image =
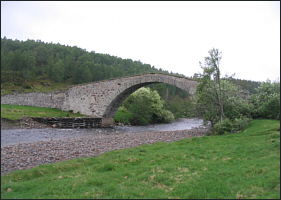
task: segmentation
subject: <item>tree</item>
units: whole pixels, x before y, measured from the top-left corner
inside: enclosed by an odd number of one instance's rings
[[[238,86],[233,84],[227,78],[221,79],[220,76],[220,72],[219,65],[221,58],[221,53],[217,49],[213,49],[209,51],[210,56],[205,58],[204,66],[200,63],[201,67],[204,71],[203,70],[203,74],[199,74],[201,82],[197,87],[196,93],[197,99],[196,99],[198,108],[200,109],[203,116],[204,121],[210,121],[212,126],[219,124],[215,128],[221,132],[223,126],[231,124],[234,122],[237,124],[234,126],[240,126],[236,122],[243,123],[249,119],[247,118],[251,118],[251,110],[253,109],[253,105],[248,101],[243,99],[240,95],[241,91]],[[227,128],[231,128],[226,130],[229,130],[233,128],[231,126]]]
[[[275,82],[271,83],[271,82],[272,81],[268,80],[267,81],[262,83],[256,90],[257,91],[257,95],[253,96],[254,101],[256,106],[254,115],[257,119],[259,117],[269,119],[280,119],[280,82]]]
[[[51,76],[54,81],[59,82],[63,82],[65,73],[65,70],[64,65],[62,60],[60,60],[56,63],[55,63],[52,69],[52,76]]]
[[[49,56],[47,60],[46,71],[48,77],[51,78],[52,76],[52,69],[54,65],[54,56],[52,55],[50,56]]]
[[[68,78],[72,78],[74,74],[75,66],[76,64],[74,56],[70,55],[67,55],[65,59],[63,60],[65,68],[65,76],[68,80]]]
[[[92,74],[90,70],[89,69],[88,64],[91,64],[86,62],[86,63],[76,68],[75,73],[73,79],[73,83],[75,84],[86,83],[91,81],[92,79]]]
[[[131,124],[145,124],[152,123],[169,122],[173,120],[174,120],[174,115],[169,111],[165,109],[164,108],[164,102],[161,98],[157,91],[152,91],[150,90],[152,89],[143,87],[136,91],[132,94],[124,101],[123,106],[130,112],[134,115],[134,119],[131,122]]]
[[[220,120],[222,121],[224,117],[223,107],[222,96],[221,85],[220,70],[219,66],[221,58],[221,52],[220,53],[218,49],[212,49],[208,51],[209,55],[209,56],[205,58],[204,66],[200,61],[199,64],[203,70],[203,74],[200,74],[202,80],[198,87],[198,103],[199,103],[205,106],[209,105],[213,105],[210,107],[208,107],[208,111],[206,111],[207,113],[213,117],[215,117],[211,121],[215,122],[217,120],[215,115],[214,114],[218,109],[220,116]]]
[[[36,67],[36,63],[35,58],[32,54],[32,52],[27,52],[25,51],[22,55],[22,60],[23,58],[22,65],[22,74],[25,79],[25,81],[31,78],[31,76],[35,73]]]

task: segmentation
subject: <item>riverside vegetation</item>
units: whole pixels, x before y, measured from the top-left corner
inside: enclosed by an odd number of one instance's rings
[[[252,120],[246,130],[236,134],[229,134],[213,136],[193,137],[170,143],[160,142],[149,145],[144,145],[132,148],[108,152],[96,157],[83,158],[39,166],[28,170],[15,171],[1,176],[1,198],[6,199],[19,198],[23,199],[28,198],[42,199],[59,198],[70,198],[74,199],[97,198],[117,199],[132,198],[159,198],[163,199],[174,198],[195,199],[193,198],[230,199],[250,198],[259,199],[280,199],[280,130],[275,129],[280,126],[279,120]]]

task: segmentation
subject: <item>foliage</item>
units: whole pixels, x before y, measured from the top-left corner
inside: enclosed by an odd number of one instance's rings
[[[227,80],[233,84],[236,85],[238,85],[241,90],[247,93],[254,94],[258,93],[257,92],[256,89],[260,86],[261,82],[254,81],[250,80],[244,80],[233,77],[236,75],[234,74],[231,76],[225,75],[225,77],[220,78],[223,80]],[[196,80],[201,80],[202,78],[200,74],[201,73],[195,73],[191,78],[195,79]]]
[[[8,199],[88,199],[170,199],[261,199],[280,199],[280,132],[274,129],[281,124],[276,120],[253,120],[245,131],[235,134],[208,137],[208,136],[188,138],[170,143],[160,142],[148,145],[143,145],[132,148],[110,151],[96,157],[82,158],[38,166],[28,170],[18,170],[1,176],[1,199]]]
[[[125,108],[134,115],[134,120],[131,119],[131,124],[143,124],[154,123],[169,122],[173,120],[174,119],[174,115],[169,111],[164,109],[164,102],[161,98],[157,91],[152,91],[150,90],[152,89],[143,87],[139,89],[132,94],[125,100],[123,104],[124,108]]]
[[[75,46],[73,47],[50,43],[46,43],[39,40],[36,41],[32,40],[23,41],[8,39],[5,37],[1,39],[1,82],[4,83],[11,81],[4,76],[11,72],[13,73],[12,78],[15,79],[22,77],[28,80],[32,80],[35,76],[40,75],[51,78],[52,81],[59,82],[66,81],[75,84],[97,81],[118,77],[130,76],[135,74],[156,73],[163,73],[175,75],[181,75],[177,73],[169,73],[167,70],[157,69],[149,64],[142,63],[141,61],[134,61],[130,59],[124,59],[106,54],[95,53],[94,51],[90,52]]]
[[[221,53],[218,49],[214,49],[208,50],[209,56],[204,58],[204,66],[200,61],[199,64],[203,70],[203,74],[199,74],[202,78],[200,83],[197,87],[197,93],[198,97],[197,102],[203,108],[206,110],[205,116],[205,120],[210,121],[212,125],[220,120],[222,121],[225,116],[224,115],[223,104],[224,102],[222,98],[224,95],[222,90],[219,65],[221,58]]]
[[[251,110],[253,109],[253,105],[247,100],[242,98],[240,94],[242,91],[238,86],[233,84],[226,78],[222,79],[218,77],[220,77],[220,70],[218,66],[220,59],[221,59],[220,54],[217,49],[213,49],[209,51],[210,56],[205,58],[205,64],[204,66],[200,63],[203,73],[199,74],[201,81],[197,88],[196,92],[197,98],[197,105],[203,116],[204,122],[210,121],[213,130],[219,134],[223,134],[226,132],[231,132],[238,129],[243,128],[248,120],[247,118],[251,118]]]
[[[271,81],[267,79],[267,82],[264,82],[256,89],[257,93],[256,95],[253,95],[252,101],[255,106],[255,107],[252,112],[254,117],[256,118],[275,119],[280,119],[280,82],[275,82],[271,83]]]
[[[220,121],[215,124],[214,125],[213,130],[215,134],[221,135],[227,133],[232,133],[240,131],[245,129],[248,125],[248,123],[253,119],[242,116],[240,118],[236,118],[233,120],[228,119],[230,118],[226,118],[221,121]]]
[[[130,112],[123,106],[121,106],[118,110],[114,117],[114,121],[116,122],[120,122],[124,124],[130,124],[130,120],[131,121],[135,120],[133,119],[134,115]]]
[[[171,111],[174,114],[175,118],[180,118],[193,117],[197,117],[196,107],[193,100],[189,97],[185,98],[180,97],[179,95],[175,95],[174,97],[173,95],[170,99],[166,101],[165,106],[166,109]]]
[[[252,94],[256,94],[257,93],[256,89],[260,86],[261,82],[254,81],[250,80],[243,80],[231,77],[227,78],[223,78],[221,79],[226,79],[232,83],[241,87],[240,89],[245,92],[248,92]]]

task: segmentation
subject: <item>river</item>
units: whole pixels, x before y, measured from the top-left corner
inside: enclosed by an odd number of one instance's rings
[[[33,129],[19,129],[1,130],[1,147],[9,145],[16,145],[20,143],[33,143],[41,141],[62,140],[62,139],[77,138],[88,136],[93,136],[99,134],[105,134],[107,135],[127,133],[142,132],[167,131],[186,130],[194,128],[203,126],[203,120],[195,118],[182,118],[180,119],[176,119],[174,122],[166,124],[160,124],[141,126],[117,126],[113,128],[103,128],[81,129],[59,129],[55,128]]]

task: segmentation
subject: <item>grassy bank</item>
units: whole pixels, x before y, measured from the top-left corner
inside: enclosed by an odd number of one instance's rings
[[[120,122],[125,124],[129,124],[130,122],[130,118],[131,120],[134,116],[134,115],[122,107],[120,107],[114,117],[115,122]]]
[[[239,133],[219,136],[209,136],[191,138],[169,143],[160,142],[150,145],[144,145],[129,149],[108,152],[97,157],[78,159],[52,164],[44,165],[28,170],[17,171],[1,176],[1,198],[119,198],[183,198],[187,199],[202,198],[273,198],[280,199],[280,132],[275,129],[280,126],[280,121],[274,120],[252,120],[247,130]]]
[[[1,118],[9,119],[11,120],[15,120],[22,119],[23,116],[30,117],[82,117],[84,116],[85,118],[85,115],[77,114],[71,113],[73,112],[62,111],[58,109],[54,108],[35,107],[31,106],[8,105],[2,104],[1,104]]]

